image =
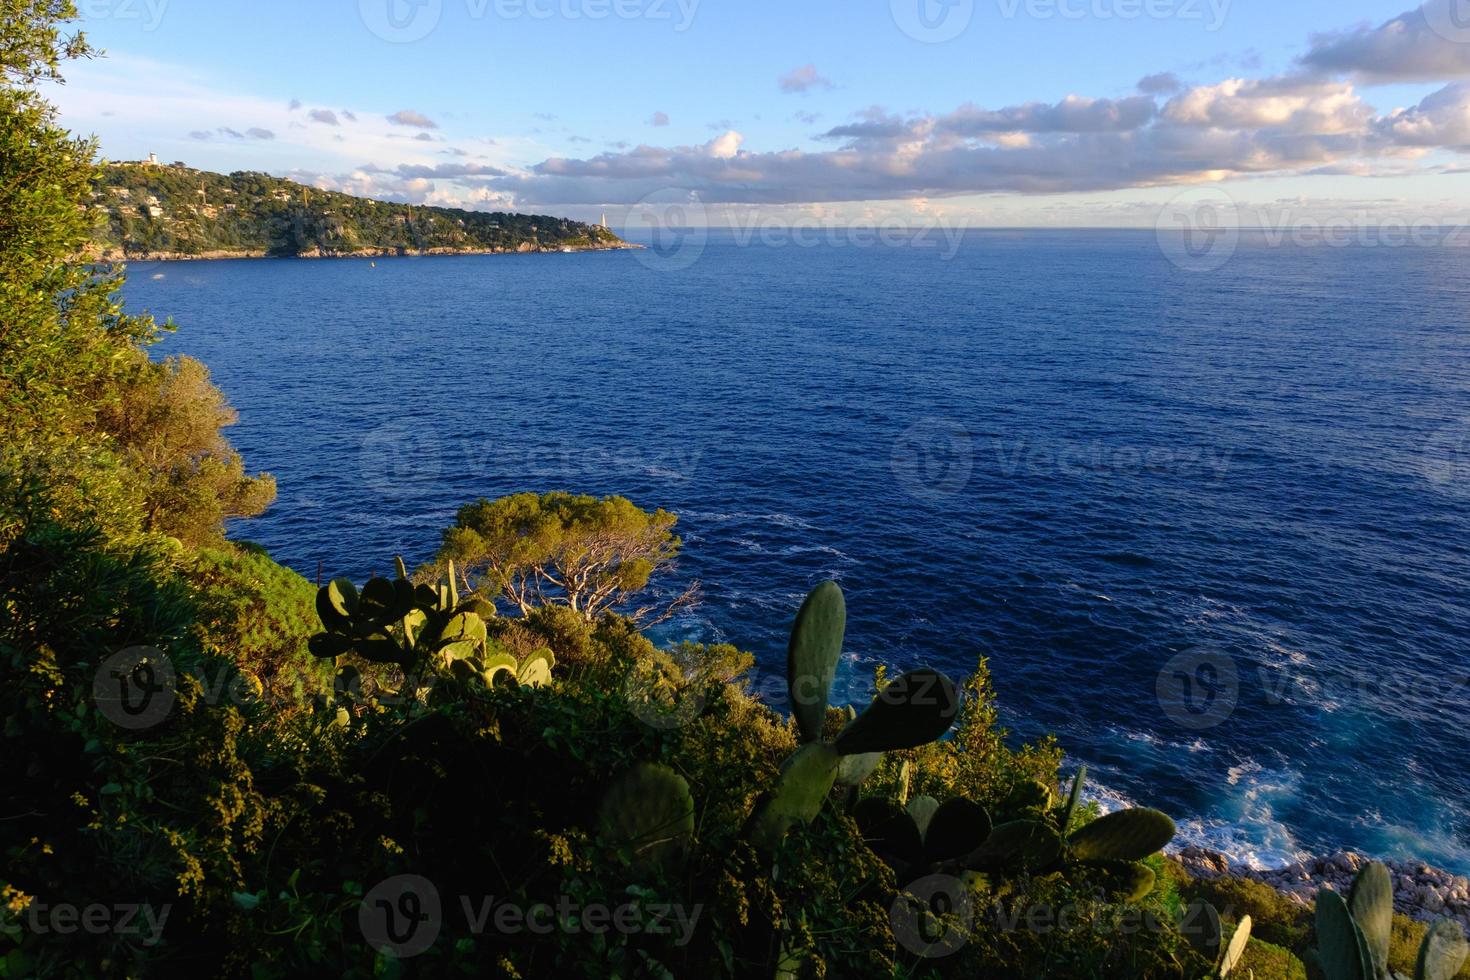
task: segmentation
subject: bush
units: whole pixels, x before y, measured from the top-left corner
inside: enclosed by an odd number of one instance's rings
[[[1253,937],[1232,976],[1252,977],[1256,980],[1307,980],[1307,971],[1302,961],[1289,950],[1265,941],[1254,938],[1254,929]]]
[[[1253,922],[1252,937],[1293,950],[1302,949],[1311,934],[1314,913],[1312,907],[1296,903],[1269,886],[1250,879],[1230,877],[1216,879],[1192,878],[1182,868],[1178,869],[1183,878],[1180,887],[1181,894],[1187,902],[1202,900],[1213,904],[1225,920],[1237,921],[1244,915],[1250,915]]]
[[[252,675],[280,706],[298,704],[330,687],[330,668],[308,652],[307,641],[320,627],[315,607],[316,588],[300,575],[273,562],[263,550],[227,544],[219,549],[198,550],[187,578],[196,610],[195,635],[205,651],[230,659],[239,669]]]

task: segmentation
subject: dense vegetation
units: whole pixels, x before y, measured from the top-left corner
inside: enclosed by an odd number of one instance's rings
[[[148,359],[159,325],[123,312],[120,274],[73,261],[88,241],[94,146],[63,131],[33,85],[89,49],[58,27],[75,13],[67,0],[0,0],[0,747],[9,775],[0,788],[0,977],[226,976],[785,977],[1301,977],[1320,960],[1333,980],[1407,969],[1421,938],[1384,915],[1381,881],[1311,917],[1249,883],[1191,881],[1158,853],[1175,832],[1168,816],[1146,809],[1101,816],[1081,800],[1082,773],[1063,783],[1056,744],[1014,745],[998,726],[985,663],[960,685],[931,670],[877,675],[864,695],[832,698],[846,614],[838,587],[822,583],[794,616],[787,675],[777,691],[755,691],[751,656],[724,644],[655,648],[638,626],[669,611],[639,600],[645,585],[679,553],[675,516],[616,499],[533,493],[466,506],[432,564],[358,586],[342,580],[317,589],[252,545],[225,539],[224,520],[257,513],[272,497],[269,477],[250,477],[220,432],[233,417],[197,362]]]
[[[282,256],[479,251],[557,250],[618,246],[621,240],[605,228],[549,216],[392,204],[313,188],[262,173],[238,172],[228,176],[191,169],[181,164],[122,163],[101,167],[89,199],[99,227],[98,241],[104,257],[189,256],[223,253]]]

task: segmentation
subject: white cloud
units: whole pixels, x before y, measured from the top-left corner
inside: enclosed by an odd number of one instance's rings
[[[1180,125],[1218,127],[1236,129],[1269,127],[1304,133],[1330,134],[1360,131],[1373,112],[1357,95],[1350,83],[1322,81],[1300,76],[1258,80],[1230,79],[1215,85],[1192,88],[1170,100],[1161,111],[1163,120]]]
[[[1439,81],[1470,77],[1470,29],[1463,25],[1462,0],[1429,0],[1423,4],[1376,27],[1363,26],[1355,29],[1318,35],[1313,38],[1311,48],[1301,61],[1307,68],[1330,73],[1353,73],[1370,82]]]
[[[1376,122],[1375,129],[1387,139],[1401,146],[1428,148],[1449,146],[1465,150],[1470,148],[1470,83],[1458,82],[1447,86],[1431,94],[1414,107],[1396,110]]]

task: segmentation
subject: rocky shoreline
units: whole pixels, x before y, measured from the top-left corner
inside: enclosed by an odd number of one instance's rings
[[[195,253],[157,252],[128,253],[118,249],[94,250],[85,257],[89,261],[111,263],[181,261],[204,261],[230,259],[289,258],[314,259],[359,258],[423,257],[451,255],[549,254],[640,249],[645,246],[624,242],[613,244],[562,246],[540,246],[524,243],[514,248],[466,249],[452,247],[421,249],[376,248],[337,252],[316,250],[290,255],[282,255],[261,250],[218,250]]]
[[[1305,905],[1314,904],[1318,891],[1325,885],[1346,896],[1358,871],[1370,859],[1353,852],[1343,851],[1326,857],[1305,859],[1282,868],[1261,870],[1233,863],[1223,854],[1191,845],[1171,855],[1195,877],[1209,879],[1228,877],[1251,879],[1268,885],[1292,901]],[[1447,918],[1457,921],[1463,929],[1470,931],[1470,880],[1419,862],[1385,861],[1393,877],[1395,910],[1413,919],[1426,922]]]

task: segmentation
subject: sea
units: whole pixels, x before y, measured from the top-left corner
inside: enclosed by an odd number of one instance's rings
[[[842,583],[851,613],[837,698],[862,703],[876,666],[933,666],[961,679],[985,659],[1013,743],[1052,733],[1105,807],[1151,804],[1177,817],[1180,844],[1200,844],[1259,867],[1344,848],[1470,873],[1470,254],[1457,240],[1305,242],[1244,230],[1224,253],[1172,244],[1154,231],[1002,230],[873,234],[860,229],[692,231],[649,237],[647,250],[459,257],[133,263],[125,295],[130,306],[177,322],[154,354],[201,358],[240,415],[229,435],[251,469],[276,475],[280,497],[267,514],[231,528],[308,577],[365,577],[429,559],[461,504],[531,489],[616,494],[677,514],[683,553],[654,589],[666,597],[699,580],[703,603],[657,628],[657,639],[732,643],[756,655],[758,688],[780,707],[786,635],[804,593],[826,578]]]

